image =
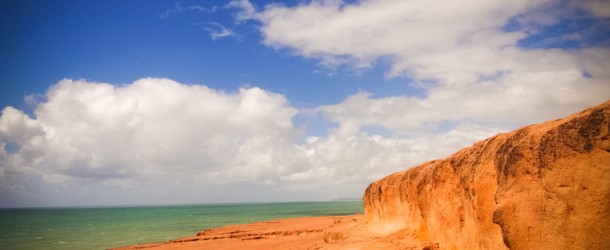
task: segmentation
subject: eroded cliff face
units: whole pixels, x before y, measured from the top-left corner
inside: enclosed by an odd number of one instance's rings
[[[462,149],[450,157],[425,163],[405,171],[393,174],[371,184],[364,194],[365,215],[370,226],[378,231],[385,231],[392,240],[409,240],[436,243],[443,249],[610,249],[610,101],[565,118],[530,126],[508,133],[498,135],[477,143],[469,148]]]

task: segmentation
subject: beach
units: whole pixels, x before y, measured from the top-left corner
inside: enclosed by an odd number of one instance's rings
[[[186,237],[164,242],[152,243],[116,248],[114,250],[152,249],[158,250],[169,249],[433,249],[437,247],[432,243],[423,244],[408,240],[404,234],[398,233],[389,234],[368,225],[365,220],[363,215],[358,215],[293,218],[226,226],[202,231],[191,237]]]

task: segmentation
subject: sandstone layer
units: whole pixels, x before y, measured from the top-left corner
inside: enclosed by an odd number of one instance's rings
[[[431,161],[402,172],[396,173],[371,184],[364,193],[365,216],[371,229],[388,233],[387,238],[415,242],[432,242],[445,249],[610,249],[610,101],[565,118],[531,126],[489,138],[444,159]]]

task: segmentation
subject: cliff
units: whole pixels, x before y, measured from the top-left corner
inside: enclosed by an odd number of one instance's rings
[[[449,157],[425,163],[405,171],[393,174],[371,184],[364,193],[365,215],[300,218],[237,225],[203,231],[194,236],[164,242],[125,247],[120,249],[392,249],[610,249],[610,101],[565,118],[527,127],[512,132],[498,135],[461,150]]]
[[[483,140],[444,159],[431,161],[402,172],[393,174],[371,184],[364,193],[365,216],[369,226],[378,231],[385,231],[389,241],[406,240],[423,243],[431,243],[434,248],[453,249],[610,249],[610,101],[565,118],[529,126]]]

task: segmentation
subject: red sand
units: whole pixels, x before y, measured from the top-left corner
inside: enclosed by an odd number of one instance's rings
[[[371,230],[363,220],[363,215],[352,215],[350,216],[340,216],[318,217],[286,219],[229,226],[199,232],[196,236],[178,239],[161,243],[154,243],[116,248],[121,250],[132,249],[434,249],[434,245],[428,244],[424,245],[410,244],[410,240],[394,235],[380,234],[378,230]]]

